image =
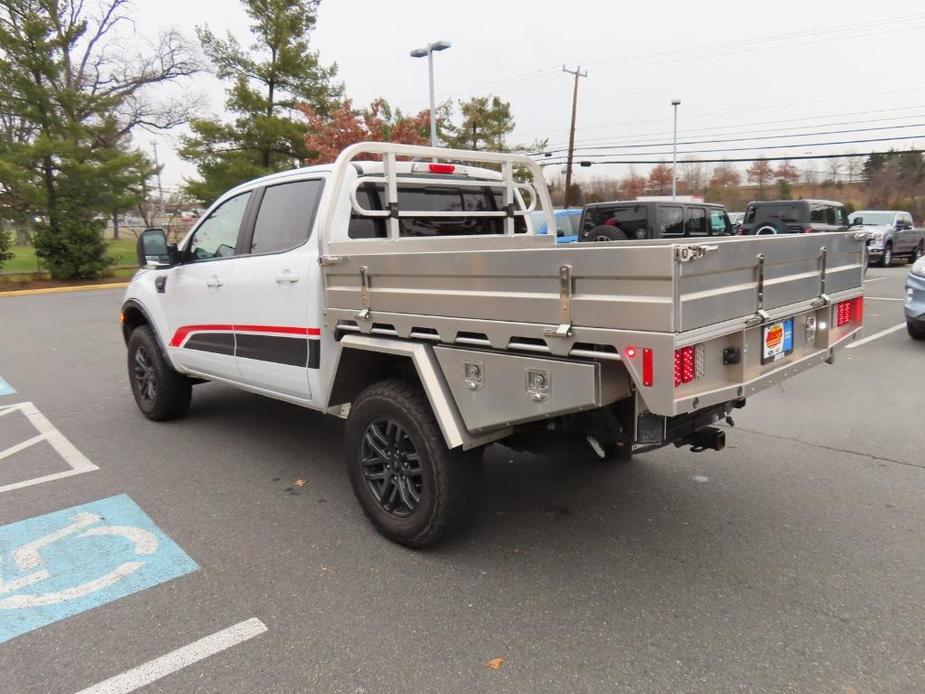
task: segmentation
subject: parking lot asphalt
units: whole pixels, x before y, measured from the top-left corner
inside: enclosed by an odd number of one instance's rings
[[[496,445],[486,453],[487,489],[466,533],[430,552],[413,552],[387,542],[368,526],[353,498],[341,461],[341,421],[215,384],[197,386],[190,415],[182,421],[155,425],[138,414],[128,389],[118,317],[120,290],[0,299],[0,377],[18,392],[0,396],[0,407],[28,401],[97,469],[0,493],[0,526],[119,495],[127,495],[193,562],[184,574],[0,642],[0,692],[74,692],[116,676],[235,625],[257,618],[267,630],[153,682],[149,692],[520,692],[685,691],[912,692],[925,690],[925,346],[898,330],[838,354],[836,364],[813,369],[753,398],[736,416],[724,452],[695,454],[671,447],[639,456],[627,465],[597,465],[518,454]],[[869,271],[864,337],[901,324],[905,266]],[[54,449],[35,447],[29,459],[0,459],[0,486],[63,469]],[[0,452],[27,433],[28,421],[0,418]],[[0,580],[9,579],[10,556],[1,556]]]

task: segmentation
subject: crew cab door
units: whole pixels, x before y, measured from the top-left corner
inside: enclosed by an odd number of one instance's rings
[[[231,293],[231,312],[235,327],[237,367],[243,383],[262,390],[307,402],[311,402],[316,389],[320,355],[320,270],[317,260],[317,245],[311,235],[324,183],[322,178],[279,183],[255,191],[254,222],[244,233],[242,254],[236,261],[236,271]]]
[[[916,244],[918,237],[917,233],[913,230],[911,214],[901,213],[896,215],[894,223],[895,232],[894,233],[895,242],[894,247],[894,253],[906,254],[911,253]]]
[[[251,198],[249,191],[228,199],[210,211],[208,215],[198,226],[184,249],[183,263],[171,269],[164,286],[163,296],[170,333],[164,338],[176,361],[186,369],[208,376],[237,381],[239,376],[234,356],[235,338],[232,323],[230,287],[234,273],[239,237]]]

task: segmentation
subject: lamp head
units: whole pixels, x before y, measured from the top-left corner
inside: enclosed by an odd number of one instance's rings
[[[422,48],[420,49],[416,49],[410,52],[410,56],[416,58],[427,57],[430,51],[426,48]]]
[[[447,49],[451,47],[451,43],[446,41],[437,41],[429,45],[429,49],[432,51],[441,51]]]

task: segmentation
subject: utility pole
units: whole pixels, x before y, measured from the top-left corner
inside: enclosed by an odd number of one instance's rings
[[[570,204],[571,182],[575,131],[577,104],[578,83],[579,77],[587,77],[588,73],[580,71],[580,65],[578,65],[574,71],[567,69],[563,64],[563,72],[574,75],[574,82],[569,145],[568,151],[564,199],[564,207],[568,208]]]
[[[673,122],[674,122],[673,129],[672,169],[672,201],[676,200],[677,186],[677,177],[676,173],[677,163],[677,120],[678,106],[682,103],[677,98],[671,101],[674,113]]]

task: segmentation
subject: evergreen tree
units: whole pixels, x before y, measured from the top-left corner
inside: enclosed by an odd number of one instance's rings
[[[196,69],[177,33],[164,34],[152,55],[133,57],[109,44],[122,20],[125,0],[109,0],[98,6],[96,15],[89,14],[81,0],[0,0],[0,110],[4,113],[0,135],[0,193],[6,217],[16,220],[34,219],[34,243],[36,252],[55,278],[95,278],[110,264],[102,234],[106,216],[114,206],[128,205],[123,187],[126,178],[136,178],[145,161],[142,155],[128,146],[130,134],[135,127],[168,127],[185,119],[184,105],[155,104],[144,98],[147,86],[191,75]]]
[[[180,152],[183,158],[196,164],[200,178],[187,183],[188,193],[208,204],[231,187],[252,178],[297,166],[313,155],[304,144],[309,126],[296,110],[303,103],[322,116],[328,115],[333,100],[341,95],[342,87],[334,82],[336,65],[326,67],[321,64],[318,53],[309,48],[309,36],[316,23],[319,0],[243,0],[245,10],[252,21],[251,30],[254,42],[245,49],[231,34],[221,39],[204,26],[197,30],[204,51],[211,61],[218,77],[231,83],[227,91],[226,109],[235,116],[228,124],[215,119],[196,119],[191,122],[192,136],[184,138]]]

